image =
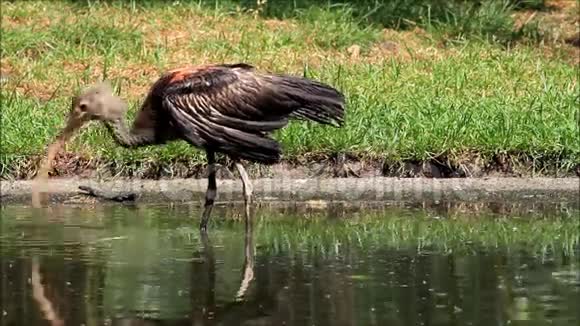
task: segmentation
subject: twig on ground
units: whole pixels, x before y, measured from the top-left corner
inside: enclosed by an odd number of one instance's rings
[[[98,198],[115,201],[120,202],[135,201],[137,196],[135,193],[123,193],[116,195],[110,195],[105,193],[101,191],[88,186],[79,186],[79,189],[83,191],[82,194]]]

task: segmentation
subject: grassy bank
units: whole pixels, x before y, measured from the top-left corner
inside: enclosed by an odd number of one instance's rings
[[[285,11],[270,7],[235,6],[228,2],[149,2],[138,6],[129,1],[85,5],[65,2],[19,2],[3,4],[2,31],[2,104],[0,173],[2,177],[29,177],[35,169],[35,163],[64,122],[72,94],[82,87],[102,79],[112,80],[121,95],[131,103],[131,115],[136,110],[150,84],[164,71],[184,65],[244,61],[265,70],[305,75],[332,84],[344,92],[348,100],[346,127],[339,129],[304,123],[294,123],[274,136],[284,145],[286,159],[295,162],[305,162],[343,155],[395,167],[402,162],[441,161],[451,167],[472,164],[484,167],[502,160],[522,161],[524,168],[549,174],[573,173],[580,163],[578,76],[575,67],[578,51],[540,28],[542,21],[524,18],[526,24],[518,23],[515,14],[525,15],[510,8],[490,17],[491,9],[463,12],[467,15],[484,15],[477,28],[454,24],[438,16],[430,20],[415,19],[415,26],[390,22],[373,20],[377,12],[361,15],[366,3],[360,0],[350,7],[303,4],[297,8]],[[144,169],[165,170],[179,163],[189,173],[205,162],[203,153],[180,141],[166,146],[127,150],[115,146],[103,127],[92,126],[67,147],[68,155],[61,157],[66,166],[111,169],[120,174],[135,174]],[[572,17],[578,5],[552,9],[565,17]],[[501,25],[493,24],[500,15],[506,19]]]

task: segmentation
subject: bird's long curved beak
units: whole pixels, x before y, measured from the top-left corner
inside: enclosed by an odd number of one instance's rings
[[[78,110],[73,110],[69,115],[67,123],[64,127],[59,134],[58,138],[62,138],[66,139],[70,137],[74,132],[78,130],[84,125],[91,120],[88,114],[81,112],[76,111]]]
[[[36,180],[40,181],[48,179],[48,172],[59,150],[67,141],[71,139],[75,132],[81,128],[85,123],[89,121],[88,115],[77,112],[74,110],[69,113],[69,115],[66,126],[59,132],[56,138],[48,147],[46,160],[41,165],[35,178]],[[38,184],[33,186],[32,199],[33,207],[40,207],[41,199]]]

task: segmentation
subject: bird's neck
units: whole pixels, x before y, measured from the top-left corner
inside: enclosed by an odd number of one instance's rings
[[[129,129],[126,122],[124,118],[120,118],[118,119],[105,121],[105,125],[111,133],[116,142],[121,146],[129,148],[142,146],[151,144],[155,142],[155,136],[153,131],[148,129],[136,129],[134,128],[130,130]]]

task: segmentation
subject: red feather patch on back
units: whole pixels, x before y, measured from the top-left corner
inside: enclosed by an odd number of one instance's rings
[[[168,73],[167,73],[169,77],[168,82],[169,84],[182,81],[187,78],[187,77],[204,69],[206,69],[210,66],[205,65],[203,66],[183,67],[168,71]]]
[[[178,82],[184,80],[185,78],[193,73],[199,69],[189,68],[182,68],[170,71],[169,73],[171,77],[170,77],[168,82],[171,83]]]

